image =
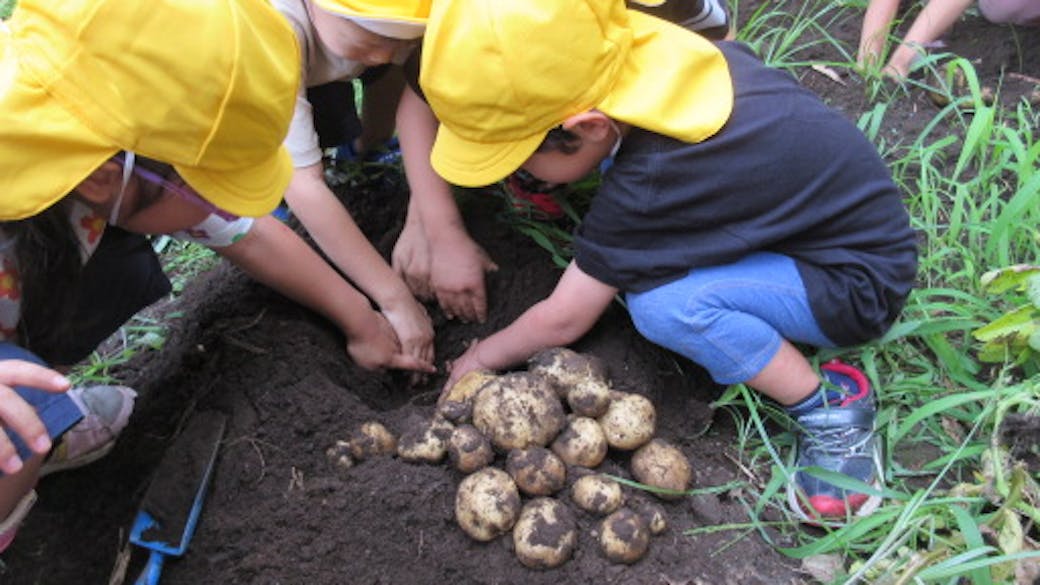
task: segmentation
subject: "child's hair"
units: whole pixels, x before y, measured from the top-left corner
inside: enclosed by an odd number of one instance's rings
[[[69,330],[79,296],[79,288],[83,267],[80,244],[70,224],[66,203],[62,200],[34,216],[21,220],[0,222],[0,227],[13,247],[21,288],[21,313],[18,325],[19,343],[48,361],[49,348],[59,348]]]
[[[535,151],[537,153],[558,151],[564,154],[573,154],[581,147],[581,138],[577,135],[570,131],[565,129],[561,125],[550,129],[542,142]]]

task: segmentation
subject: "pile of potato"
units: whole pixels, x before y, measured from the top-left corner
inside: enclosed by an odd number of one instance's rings
[[[525,566],[543,569],[557,567],[570,559],[578,541],[577,513],[602,517],[593,533],[607,559],[619,563],[634,563],[646,553],[651,537],[667,528],[663,507],[644,498],[627,505],[621,484],[595,470],[605,459],[609,450],[631,451],[631,472],[635,481],[664,490],[654,494],[665,499],[678,497],[690,487],[693,472],[689,461],[678,448],[655,436],[656,413],[651,401],[640,395],[612,390],[601,360],[563,348],[552,348],[533,357],[526,371],[498,375],[483,371],[469,372],[440,399],[433,420],[420,422],[397,438],[378,422],[366,422],[345,441],[340,441],[327,452],[334,464],[345,467],[372,456],[394,454],[406,461],[436,463],[448,458],[455,469],[466,475],[459,485],[455,503],[456,520],[469,537],[486,542],[512,531],[516,555]]]

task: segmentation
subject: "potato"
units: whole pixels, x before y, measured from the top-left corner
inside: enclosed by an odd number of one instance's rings
[[[463,473],[469,474],[490,464],[494,458],[494,453],[489,440],[472,425],[464,424],[456,427],[449,438],[447,449],[449,457],[454,467]]]
[[[556,436],[566,423],[563,406],[544,377],[527,372],[515,372],[502,375],[488,382],[473,400],[473,424],[489,438],[495,448],[505,452],[515,449],[521,449],[531,446],[545,446]]]
[[[662,439],[656,438],[635,451],[630,462],[632,473],[636,480],[645,485],[679,491],[685,491],[689,489],[692,478],[692,467],[685,455],[675,446]],[[657,496],[663,499],[676,499],[682,497],[682,494],[668,494],[652,492]]]
[[[571,488],[571,499],[581,509],[594,514],[601,515],[609,514],[617,510],[623,503],[623,494],[620,484],[602,474],[590,474],[576,480]]]
[[[479,541],[489,541],[509,531],[517,520],[521,506],[520,495],[514,482],[505,471],[491,467],[487,467],[464,478],[460,484],[456,495],[455,506],[456,520],[462,529],[472,538]]]
[[[337,440],[335,444],[326,450],[326,456],[335,467],[346,470],[354,466],[354,461],[350,453],[351,445],[349,441]]]
[[[543,496],[552,494],[563,488],[566,482],[566,468],[563,462],[549,450],[543,447],[530,447],[525,449],[514,449],[509,452],[506,463],[506,470],[523,493],[534,496]]]
[[[654,436],[656,421],[656,414],[653,404],[646,397],[636,394],[617,392],[612,392],[610,404],[606,412],[598,420],[605,434],[607,442],[611,447],[624,450],[636,449],[649,441]]]
[[[642,558],[648,548],[650,537],[649,528],[645,519],[628,508],[621,508],[605,518],[600,526],[599,542],[606,557],[613,562],[630,564]]]
[[[513,530],[514,545],[517,556],[521,563],[530,568],[545,569],[558,567],[568,560],[573,553],[577,542],[577,523],[572,511],[558,500],[550,498],[543,497],[531,500],[523,508]]]
[[[556,438],[551,445],[551,449],[565,464],[592,468],[597,467],[604,459],[608,451],[608,447],[605,435],[599,423],[593,419],[579,416],[571,418],[567,426]]]
[[[570,389],[582,382],[589,380],[597,381],[607,385],[607,369],[601,360],[593,356],[578,353],[568,348],[562,347],[556,347],[540,351],[530,358],[528,362],[528,371],[547,377],[561,398],[565,398]]]
[[[468,372],[461,378],[444,394],[437,401],[437,412],[446,419],[453,422],[463,422],[470,418],[472,411],[473,398],[487,383],[497,377],[492,371],[480,369]]]
[[[382,423],[375,421],[367,421],[351,434],[349,440],[351,453],[356,460],[363,460],[375,456],[393,454],[397,448],[397,438]]]
[[[577,382],[566,394],[567,403],[573,413],[582,416],[595,418],[603,415],[607,410],[611,401],[609,385],[604,381],[592,379],[588,379]]]
[[[437,463],[441,461],[447,453],[448,441],[453,430],[453,425],[443,419],[436,418],[430,421],[422,421],[415,423],[403,433],[398,443],[397,453],[400,458],[406,461],[415,462]]]
[[[664,508],[659,504],[651,502],[643,502],[641,506],[638,508],[638,512],[647,522],[651,535],[656,536],[664,532],[667,528],[667,518]]]

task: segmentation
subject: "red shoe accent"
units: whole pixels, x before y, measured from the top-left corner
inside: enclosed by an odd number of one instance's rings
[[[825,495],[814,496],[809,498],[809,504],[812,508],[806,511],[810,517],[829,518],[843,518],[848,514],[854,513],[867,501],[868,497],[866,494],[849,494],[845,500],[831,496]]]
[[[870,388],[870,384],[866,377],[859,369],[835,359],[824,364],[820,369],[833,371],[851,378],[856,385],[856,393],[851,395],[840,403],[842,407],[846,406],[852,402],[864,398],[869,394]],[[850,391],[854,390],[846,388]]]

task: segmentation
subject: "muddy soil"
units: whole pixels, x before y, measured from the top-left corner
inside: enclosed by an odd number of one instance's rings
[[[217,410],[229,417],[200,524],[186,556],[168,562],[161,581],[169,585],[211,583],[272,584],[579,584],[794,583],[805,579],[795,565],[754,533],[727,531],[689,536],[685,530],[747,521],[738,493],[726,492],[665,503],[669,530],[652,540],[647,556],[633,565],[613,565],[600,554],[593,538],[594,518],[579,513],[580,536],[573,560],[549,572],[524,568],[514,556],[510,537],[482,544],[469,539],[453,521],[453,499],[460,476],[446,465],[412,464],[390,457],[365,461],[345,471],[331,464],[324,451],[364,421],[375,419],[396,430],[431,415],[443,374],[412,387],[404,374],[363,372],[347,359],[341,334],[318,316],[257,285],[232,267],[222,265],[194,282],[176,304],[160,309],[175,327],[164,350],[140,355],[117,374],[140,392],[136,413],[112,454],[94,465],[46,478],[38,487],[40,500],[0,568],[0,582],[14,584],[105,584],[119,569],[131,522],[162,456],[179,430],[197,412]],[[677,443],[694,464],[694,486],[705,487],[750,479],[735,463],[737,446],[730,417],[709,406],[720,390],[694,365],[641,339],[620,307],[615,307],[575,349],[602,357],[616,389],[644,394],[655,401],[660,417],[657,435]],[[477,192],[466,197],[465,212],[472,233],[502,268],[489,277],[490,321],[482,326],[448,321],[433,307],[439,364],[461,353],[465,341],[499,329],[551,290],[560,273],[542,249],[494,218],[503,211],[502,199]],[[1010,107],[1035,87],[1040,64],[1026,59],[1040,54],[1037,31],[1009,30],[970,16],[945,39],[950,49],[973,60],[985,84],[1002,88],[1001,100]],[[398,184],[344,190],[344,201],[379,248],[387,254],[402,224],[407,195]],[[803,82],[852,119],[872,107],[861,79],[843,74],[836,80],[806,67],[799,72]],[[889,142],[914,139],[937,111],[924,92],[914,89],[890,106],[882,131]],[[831,33],[855,46],[861,16],[853,10]],[[627,477],[627,455],[613,452],[600,470]],[[838,56],[825,51],[804,58],[836,61]]]

